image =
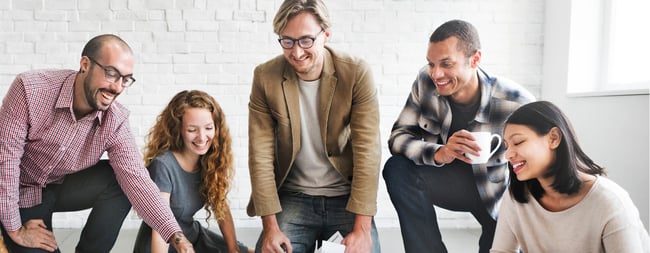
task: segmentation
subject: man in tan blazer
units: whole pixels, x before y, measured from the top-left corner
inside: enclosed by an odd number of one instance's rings
[[[361,60],[325,46],[331,35],[329,16],[326,8],[321,0],[285,0],[274,18],[274,30],[284,54],[256,67],[249,105],[249,164],[252,187],[252,197],[248,207],[248,214],[262,216],[263,231],[257,244],[256,252],[291,252],[313,252],[315,240],[326,240],[338,230],[344,237],[343,243],[349,252],[379,252],[376,229],[372,218],[376,211],[376,200],[381,151],[379,139],[379,119],[377,95],[369,65]]]

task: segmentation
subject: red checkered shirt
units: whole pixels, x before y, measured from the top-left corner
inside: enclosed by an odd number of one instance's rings
[[[77,120],[72,109],[73,87],[77,72],[72,70],[41,70],[26,72],[18,75],[5,96],[0,112],[0,220],[7,231],[14,231],[22,227],[19,208],[31,207],[40,204],[42,200],[42,189],[48,184],[57,184],[62,183],[66,175],[85,169],[97,163],[106,151],[118,182],[139,215],[165,238],[171,238],[173,233],[181,231],[169,207],[159,195],[159,190],[149,177],[128,124],[128,110],[116,101],[105,111],[97,111]]]

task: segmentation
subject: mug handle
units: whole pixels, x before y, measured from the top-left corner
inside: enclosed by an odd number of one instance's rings
[[[491,141],[496,137],[498,141],[498,143],[495,148],[495,149],[491,151],[489,157],[490,157],[498,150],[501,145],[502,140],[500,136],[501,135],[496,134],[492,134],[491,137]]]

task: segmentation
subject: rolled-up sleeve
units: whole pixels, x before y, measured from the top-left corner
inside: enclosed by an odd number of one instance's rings
[[[173,233],[182,231],[174,217],[168,204],[160,197],[158,188],[151,179],[144,165],[133,136],[129,129],[128,120],[119,125],[114,135],[112,135],[109,141],[107,150],[111,165],[115,172],[118,182],[136,211],[143,219],[148,224],[160,234],[167,241],[172,237]]]
[[[26,136],[28,129],[28,108],[23,84],[19,75],[14,81],[4,98],[2,106],[0,109],[0,219],[6,231],[17,231],[22,225],[19,210],[19,196],[20,160],[23,155]]]
[[[248,210],[249,215],[256,215],[263,216],[278,213],[281,209],[274,172],[275,166],[276,139],[275,132],[276,124],[273,118],[271,110],[267,102],[267,95],[262,82],[262,69],[258,66],[254,72],[252,87],[249,104],[249,126],[248,130],[249,136],[249,169],[251,181],[253,210]]]
[[[369,66],[364,62],[360,60],[359,71],[355,76],[352,103],[350,124],[351,134],[351,140],[353,156],[353,176],[350,197],[347,207],[348,211],[358,214],[373,216],[377,210],[377,203],[376,203],[378,184],[379,171],[381,156],[381,149],[379,127],[379,114],[377,93]]]

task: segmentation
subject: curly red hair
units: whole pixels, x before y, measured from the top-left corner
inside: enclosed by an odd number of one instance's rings
[[[184,144],[181,134],[183,115],[188,108],[203,108],[210,111],[215,125],[215,134],[211,146],[205,155],[200,156],[199,165],[203,178],[201,186],[201,192],[206,201],[205,209],[208,214],[206,220],[214,213],[216,221],[224,219],[229,206],[227,199],[227,195],[230,189],[234,174],[232,147],[232,141],[223,110],[213,97],[202,91],[194,90],[187,90],[177,93],[157,118],[155,123],[147,135],[147,142],[144,153],[145,165],[148,167],[153,159],[166,151],[180,151],[184,149]]]

